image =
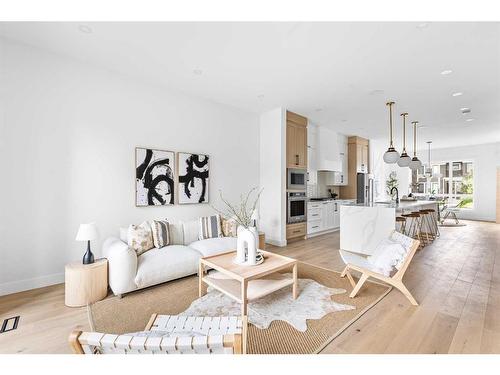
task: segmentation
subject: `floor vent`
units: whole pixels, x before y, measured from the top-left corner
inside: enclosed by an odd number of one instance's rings
[[[16,317],[9,318],[4,320],[1,327],[0,332],[0,334],[6,332],[11,331],[17,329],[20,316],[16,316]]]

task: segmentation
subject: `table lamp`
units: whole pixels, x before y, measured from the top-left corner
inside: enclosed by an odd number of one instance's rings
[[[98,234],[97,227],[95,223],[89,223],[87,224],[81,224],[76,237],[76,241],[87,241],[87,248],[86,252],[83,257],[83,264],[89,264],[94,263],[94,256],[91,251],[90,245],[90,241],[98,238]]]

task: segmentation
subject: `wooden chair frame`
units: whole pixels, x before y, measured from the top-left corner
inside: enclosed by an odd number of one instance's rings
[[[367,281],[369,277],[382,281],[396,288],[402,292],[411,303],[413,305],[418,306],[418,303],[403,283],[402,279],[415,253],[419,247],[421,241],[415,240],[402,266],[391,278],[362,267],[348,263],[342,272],[341,277],[347,277],[353,289],[349,297],[353,298],[357,295],[363,284]],[[349,271],[353,270],[361,273],[361,276],[357,284]]]
[[[242,334],[229,334],[223,335],[223,348],[233,348],[233,354],[246,354],[247,346],[246,344],[247,340],[247,316],[242,317]],[[74,354],[85,354],[83,346],[90,345],[86,338],[86,333],[80,330],[73,330],[69,336],[68,340],[71,348]],[[145,331],[150,331],[158,315],[153,313],[145,328]],[[126,335],[117,335],[116,340],[117,340]]]

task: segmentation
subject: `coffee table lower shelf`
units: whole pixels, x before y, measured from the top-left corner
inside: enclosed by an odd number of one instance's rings
[[[246,297],[247,302],[263,297],[283,288],[294,284],[294,279],[290,277],[276,275],[272,275],[274,278],[257,279],[249,281],[247,286]],[[226,278],[218,272],[216,270],[203,278],[203,282],[221,292],[240,303],[243,303],[242,292],[242,284],[240,281],[230,278]]]

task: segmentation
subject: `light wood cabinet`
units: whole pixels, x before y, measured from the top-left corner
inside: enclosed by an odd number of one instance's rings
[[[288,111],[287,112],[286,140],[287,148],[287,167],[292,168],[307,169],[307,118]]]
[[[348,137],[348,152],[347,175],[347,183],[345,186],[341,186],[340,195],[343,199],[357,199],[357,173],[369,173],[369,145],[368,140],[357,136]]]
[[[291,239],[300,238],[304,238],[306,235],[307,225],[306,221],[302,223],[291,224],[287,224],[286,231],[286,236],[287,240]]]

